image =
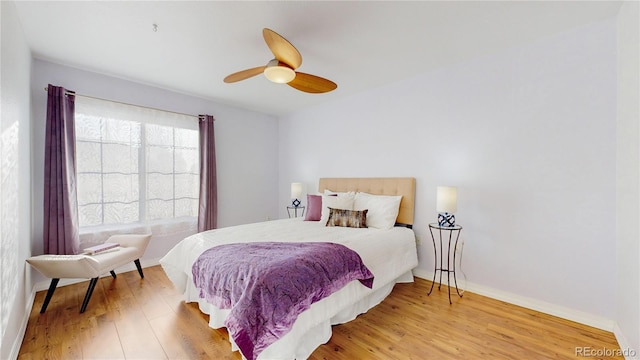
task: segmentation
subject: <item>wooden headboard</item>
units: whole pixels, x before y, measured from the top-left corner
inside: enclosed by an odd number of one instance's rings
[[[414,222],[415,188],[415,178],[407,177],[401,178],[320,178],[318,190],[322,193],[326,189],[337,192],[354,191],[364,192],[376,195],[402,195],[399,212],[396,223],[406,225],[412,226]]]

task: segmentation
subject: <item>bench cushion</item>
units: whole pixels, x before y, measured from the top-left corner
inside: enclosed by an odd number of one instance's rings
[[[97,254],[93,255],[80,254],[78,255],[54,255],[48,254],[30,257],[26,261],[45,276],[51,278],[87,278],[89,279],[98,277],[128,263],[139,259],[143,255],[152,234],[140,235],[115,235],[106,241],[119,243],[120,247]]]

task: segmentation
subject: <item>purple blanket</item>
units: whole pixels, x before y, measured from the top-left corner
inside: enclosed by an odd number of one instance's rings
[[[202,253],[191,268],[195,286],[199,289],[200,297],[223,309],[232,309],[224,324],[245,358],[255,360],[261,351],[290,331],[293,324],[299,315],[314,303],[332,294],[353,280],[359,280],[364,286],[371,288],[373,284],[373,275],[363,263],[357,253],[340,244],[320,242],[304,243],[260,242],[222,245],[211,248]]]

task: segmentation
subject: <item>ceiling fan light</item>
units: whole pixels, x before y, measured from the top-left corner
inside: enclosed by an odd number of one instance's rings
[[[283,84],[292,81],[296,76],[295,71],[287,67],[283,66],[268,66],[264,71],[264,75],[271,81],[275,83],[279,83]]]

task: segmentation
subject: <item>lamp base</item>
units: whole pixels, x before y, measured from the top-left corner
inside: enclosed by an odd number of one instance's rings
[[[300,207],[298,206],[302,203],[297,199],[294,199],[292,202],[292,205],[295,207]]]
[[[453,214],[445,213],[441,213],[439,214],[438,215],[438,225],[441,227],[454,227],[455,225],[455,217]]]

